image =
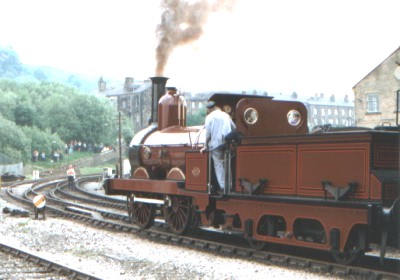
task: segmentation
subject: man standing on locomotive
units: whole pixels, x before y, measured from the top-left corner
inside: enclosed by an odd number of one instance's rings
[[[236,129],[235,125],[228,114],[217,107],[214,101],[209,101],[206,106],[208,115],[207,115],[205,120],[206,136],[206,141],[205,145],[200,152],[204,152],[207,148],[211,153],[212,158],[214,166],[215,173],[220,187],[223,192],[225,185],[225,166],[223,149],[224,145],[224,139],[227,134]]]

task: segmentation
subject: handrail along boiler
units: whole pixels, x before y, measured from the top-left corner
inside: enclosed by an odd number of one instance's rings
[[[217,184],[213,174],[209,153],[199,153],[205,142],[205,127],[186,127],[186,105],[181,97],[175,97],[174,104],[157,104],[164,91],[167,77],[153,77],[151,125],[134,136],[129,149],[129,157],[132,169],[130,178],[112,178],[105,180],[104,185],[107,195],[123,195],[127,197],[129,217],[142,228],[152,227],[156,216],[162,214],[171,231],[177,234],[189,234],[200,225],[243,234],[253,248],[260,249],[269,243],[276,243],[329,251],[337,262],[348,264],[360,258],[370,247],[371,242],[381,244],[381,260],[384,260],[386,245],[399,247],[399,213],[400,209],[399,178],[399,130],[355,128],[351,129],[310,132],[307,126],[307,110],[303,103],[292,101],[280,101],[267,97],[217,93],[210,97],[219,107],[230,115],[237,128],[236,134],[226,139],[225,151],[226,179],[225,193],[217,195],[211,192],[211,186]]]

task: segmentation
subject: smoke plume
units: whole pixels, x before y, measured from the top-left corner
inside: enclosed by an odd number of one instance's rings
[[[161,7],[163,11],[162,15],[161,22],[157,27],[157,35],[159,42],[156,51],[156,62],[157,60],[156,73],[157,76],[163,76],[164,69],[168,61],[170,55],[176,46],[183,45],[191,42],[200,38],[203,33],[203,26],[207,21],[209,13],[224,9],[230,9],[233,7],[235,0],[215,0],[212,2],[205,0],[200,0],[190,3],[183,0],[162,0]]]

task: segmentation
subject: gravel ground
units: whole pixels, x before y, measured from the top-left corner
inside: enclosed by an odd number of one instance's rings
[[[255,262],[220,256],[172,245],[159,244],[127,233],[120,233],[88,227],[84,224],[59,218],[48,217],[44,220],[35,220],[31,218],[15,217],[0,212],[0,241],[37,253],[44,257],[52,259],[56,262],[73,266],[85,272],[103,279],[251,279],[338,279],[329,275],[320,275],[267,265]],[[0,197],[0,209],[11,205]]]

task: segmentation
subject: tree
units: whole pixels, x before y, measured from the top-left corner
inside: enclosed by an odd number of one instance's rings
[[[81,93],[75,88],[52,82],[18,82],[7,79],[0,79],[0,93],[3,97],[0,101],[0,114],[17,128],[24,127],[23,131],[32,141],[32,145],[28,145],[29,152],[24,151],[21,156],[26,155],[30,158],[31,151],[45,149],[47,152],[49,144],[49,138],[56,142],[68,143],[72,140],[82,141],[88,144],[114,144],[118,136],[118,124],[116,114],[108,100],[103,97]],[[129,120],[123,120],[123,132],[124,138],[130,138],[133,130]],[[61,143],[56,145],[60,148]]]
[[[19,76],[23,69],[23,68],[20,62],[18,54],[11,48],[10,47],[4,48],[6,47],[0,47],[0,77],[14,78],[18,76]]]
[[[36,127],[30,127],[26,126],[22,128],[22,132],[23,131],[27,138],[31,139],[31,145],[30,147],[31,153],[36,150],[40,153],[44,151],[46,155],[50,155],[51,152],[55,149],[63,149],[64,145],[64,141],[62,141],[60,137],[56,134],[52,134],[46,131],[41,130]]]
[[[26,102],[22,101],[23,102],[19,102],[17,106],[14,110],[14,119],[16,124],[20,126],[33,126],[35,123],[36,115],[37,111],[35,106],[29,102],[25,101]]]
[[[47,76],[43,70],[43,69],[38,68],[34,70],[33,75],[37,80],[42,81],[47,81]]]
[[[81,82],[79,78],[75,75],[70,75],[68,78],[68,82],[69,84],[74,86],[78,88],[81,86]]]
[[[42,103],[42,110],[43,112],[41,124],[42,129],[49,128],[51,133],[56,133],[63,139],[67,142],[71,140],[77,139],[77,135],[76,131],[79,124],[79,121],[73,112],[71,101],[67,96],[53,95],[46,99]]]
[[[187,118],[187,126],[193,126],[200,125],[204,125],[205,121],[206,113],[206,109],[203,108],[196,113],[198,114],[188,115]]]
[[[135,128],[132,121],[128,116],[124,115],[122,115],[121,122],[121,131],[122,137],[125,142],[129,144],[134,135]]]
[[[2,153],[6,155],[15,160],[27,160],[30,156],[30,141],[25,135],[21,129],[15,123],[4,118],[0,116],[0,147],[2,147]]]
[[[15,111],[15,110],[17,106],[17,97],[14,92],[4,91],[0,88],[0,97],[1,95],[0,102],[0,115],[9,120],[14,121]]]
[[[82,94],[78,94],[71,101],[71,119],[74,119],[74,130],[75,132],[71,139],[80,140],[89,143],[104,143],[110,141],[110,132],[107,128],[107,124],[111,123],[113,116],[113,112],[111,106],[104,100],[92,95]]]

